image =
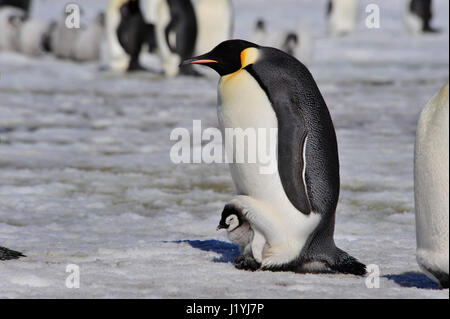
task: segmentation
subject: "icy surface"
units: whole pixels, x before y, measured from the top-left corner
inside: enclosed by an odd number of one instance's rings
[[[256,18],[265,16],[273,29],[292,28],[300,20],[309,25],[316,42],[315,61],[310,68],[327,102],[336,127],[340,152],[342,189],[337,212],[336,243],[364,263],[379,265],[381,273],[380,289],[367,289],[363,278],[346,275],[304,275],[291,273],[247,272],[236,270],[231,262],[237,253],[237,248],[227,242],[225,234],[215,231],[223,205],[231,198],[234,190],[227,166],[219,164],[173,165],[169,159],[171,129],[178,127],[192,128],[192,120],[202,120],[203,127],[216,127],[216,77],[197,79],[183,77],[167,80],[155,74],[124,75],[98,72],[97,64],[77,64],[48,57],[34,59],[13,53],[0,53],[0,245],[26,253],[27,258],[0,263],[0,298],[32,297],[107,298],[449,298],[449,290],[441,290],[419,271],[415,258],[415,237],[413,187],[413,145],[419,112],[426,103],[448,80],[448,0],[437,0],[434,25],[443,29],[440,35],[413,37],[407,34],[402,21],[403,1],[375,0],[363,1],[361,21],[354,35],[332,40],[325,33],[325,1],[309,0],[258,0],[236,0],[236,38],[249,38]],[[59,18],[64,1],[40,0],[33,9],[34,16]],[[364,5],[377,2],[381,9],[381,29],[369,30],[364,25]],[[70,263],[80,266],[81,288],[66,289],[66,268]],[[86,19],[92,17],[107,1],[84,1]],[[147,60],[157,68],[154,57]]]

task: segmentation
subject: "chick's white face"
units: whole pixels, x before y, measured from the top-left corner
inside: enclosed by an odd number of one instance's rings
[[[228,229],[226,229],[230,232],[238,228],[239,224],[239,220],[237,216],[238,215],[233,214],[229,216],[228,216],[225,221],[227,225],[229,225]]]

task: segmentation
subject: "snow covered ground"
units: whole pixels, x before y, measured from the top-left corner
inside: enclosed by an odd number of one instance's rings
[[[81,65],[48,57],[32,58],[0,51],[0,245],[24,252],[28,258],[0,263],[0,298],[381,298],[449,298],[449,290],[441,290],[419,271],[415,258],[415,234],[413,180],[413,146],[419,112],[433,94],[448,81],[449,53],[449,1],[437,0],[434,25],[443,29],[440,35],[413,37],[406,33],[402,20],[403,1],[363,0],[361,21],[355,33],[345,38],[333,39],[326,36],[325,1],[309,0],[249,0],[235,0],[237,38],[248,38],[257,17],[265,17],[273,29],[290,28],[300,20],[308,24],[316,40],[315,61],[310,68],[326,100],[336,126],[340,153],[342,190],[337,212],[336,243],[364,263],[378,265],[381,273],[380,288],[368,289],[363,278],[346,275],[249,272],[236,270],[231,262],[238,252],[236,246],[229,244],[224,233],[216,232],[221,210],[234,191],[228,167],[220,164],[172,164],[169,158],[171,130],[176,127],[192,128],[192,120],[202,120],[203,127],[217,127],[216,104],[217,77],[198,79],[182,77],[168,80],[153,74],[124,75],[98,72],[96,63]],[[39,0],[33,10],[33,16],[58,18],[65,1]],[[364,25],[364,6],[374,2],[381,7],[381,29],[367,29]],[[67,268],[70,263],[80,267],[80,289],[66,289]],[[89,18],[105,5],[105,0],[79,1]]]

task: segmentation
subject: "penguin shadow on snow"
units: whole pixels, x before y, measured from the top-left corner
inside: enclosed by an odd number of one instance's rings
[[[211,240],[184,240],[172,241],[172,243],[188,243],[191,247],[205,251],[211,251],[216,253],[220,255],[220,257],[214,257],[212,262],[223,263],[234,263],[234,261],[240,254],[240,250],[239,246],[235,244],[217,240]]]
[[[393,281],[401,287],[412,288],[426,289],[433,290],[440,290],[439,284],[438,284],[426,276],[425,274],[417,272],[407,272],[402,274],[390,274],[382,276],[383,277]]]

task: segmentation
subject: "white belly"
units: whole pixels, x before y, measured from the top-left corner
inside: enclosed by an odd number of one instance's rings
[[[196,14],[198,27],[198,31],[196,47],[196,54],[200,55],[210,51],[217,45],[226,40],[230,39],[232,26],[232,9],[229,0],[199,0],[196,9]]]
[[[225,136],[225,128],[230,128],[255,129],[262,128],[267,129],[266,133],[271,129],[276,130],[278,126],[276,116],[271,104],[266,95],[259,85],[247,71],[243,70],[229,78],[225,77],[221,80],[219,91],[221,104],[219,105],[218,114],[219,120],[223,136]],[[247,195],[259,200],[263,200],[270,199],[279,202],[283,201],[283,197],[284,193],[277,170],[274,174],[261,174],[261,165],[257,159],[256,163],[247,163],[247,156],[246,163],[231,163],[230,168],[233,180],[235,184],[238,194]],[[271,159],[276,168],[277,157]],[[249,151],[250,145],[246,145],[245,151]],[[277,139],[275,145],[267,145],[276,148]],[[258,152],[258,146],[254,150]]]
[[[263,265],[280,264],[290,261],[298,256],[308,237],[317,226],[320,220],[320,215],[316,214],[304,215],[295,208],[288,199],[281,182],[278,170],[276,145],[279,138],[275,138],[275,144],[268,147],[275,147],[274,158],[270,159],[275,168],[274,174],[260,174],[264,166],[260,163],[234,163],[230,164],[231,173],[238,195],[236,199],[242,205],[249,208],[250,213],[247,217],[252,226],[263,234],[269,244],[269,248],[263,252]],[[276,115],[268,98],[255,79],[247,71],[243,70],[222,78],[219,84],[219,102],[218,115],[221,128],[224,135],[226,128],[257,128],[273,129],[278,127]]]
[[[421,114],[417,134],[415,154],[415,200],[417,243],[417,257],[419,265],[424,269],[431,269],[449,273],[449,89],[448,85],[431,100]]]

